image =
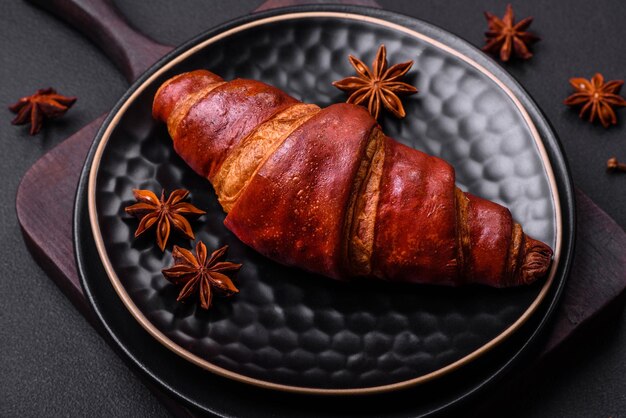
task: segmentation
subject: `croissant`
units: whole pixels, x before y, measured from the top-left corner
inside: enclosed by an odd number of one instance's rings
[[[298,267],[334,278],[370,277],[392,281],[452,285],[476,283],[499,287],[528,284],[545,275],[551,262],[552,252],[549,246],[526,235],[519,224],[513,222],[510,211],[502,206],[462,191],[456,186],[454,169],[445,161],[408,147],[384,135],[377,123],[363,107],[342,103],[321,109],[315,105],[302,103],[276,88],[258,81],[237,79],[228,82],[205,69],[178,75],[166,81],[157,91],[153,106],[153,117],[166,122],[176,151],[194,171],[211,182],[226,216],[224,223],[239,239],[267,257],[284,264]]]

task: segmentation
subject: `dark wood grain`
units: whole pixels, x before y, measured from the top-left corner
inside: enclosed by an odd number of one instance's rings
[[[29,248],[42,267],[65,293],[82,314],[91,318],[91,311],[84,296],[79,280],[73,250],[72,231],[73,197],[76,193],[79,176],[90,145],[105,117],[105,114],[93,121],[44,155],[27,171],[20,183],[16,198],[16,208],[18,220]]]
[[[606,311],[610,311],[612,303],[621,303],[626,289],[626,232],[588,197],[580,190],[576,188],[577,218],[577,233],[574,259],[566,287],[548,338],[541,352],[541,356],[546,356],[564,343],[575,331],[590,327],[594,320]]]
[[[93,41],[121,71],[129,82],[136,80],[150,66],[167,53],[172,50],[171,46],[162,45],[147,37],[133,28],[119,13],[110,0],[28,0],[32,3],[59,17]]]
[[[74,196],[81,168],[96,131],[104,119],[102,115],[46,154],[26,172],[19,187],[16,202],[17,215],[26,241],[35,258],[81,312],[97,328],[79,282],[73,251],[72,232],[72,219],[73,201],[66,196]],[[626,232],[582,192],[576,190],[578,209],[577,229],[578,233],[574,260],[562,300],[537,360],[545,359],[572,338],[592,329],[594,322],[613,307],[620,307],[626,288]],[[129,26],[108,0],[30,0],[64,19],[90,37],[118,66],[130,82],[172,48],[154,42]],[[258,7],[255,11],[267,10],[276,7],[312,2],[292,0],[269,0]],[[151,388],[176,415],[188,416],[189,411],[180,408],[152,386]],[[345,2],[376,6],[375,2],[365,0]]]

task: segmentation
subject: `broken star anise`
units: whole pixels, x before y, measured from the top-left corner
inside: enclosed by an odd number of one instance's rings
[[[194,293],[198,292],[202,309],[208,309],[211,304],[213,294],[217,293],[222,296],[230,296],[239,292],[228,275],[234,275],[243,265],[222,260],[226,254],[228,246],[224,246],[213,252],[211,256],[207,257],[207,249],[204,243],[199,241],[196,246],[196,252],[195,257],[191,251],[174,245],[173,253],[174,265],[162,271],[163,275],[174,285],[184,285],[177,297],[177,301],[184,300]]]
[[[30,122],[30,134],[34,135],[39,132],[43,124],[43,119],[48,119],[57,118],[61,116],[74,104],[77,99],[76,97],[67,97],[59,94],[52,88],[40,89],[34,94],[20,99],[8,108],[18,115],[10,122],[15,125],[21,125]]]
[[[505,62],[509,60],[512,54],[524,59],[529,59],[532,55],[528,48],[529,45],[541,39],[535,35],[525,30],[531,25],[533,18],[528,17],[515,24],[512,6],[508,3],[505,14],[502,19],[489,12],[484,13],[488,23],[488,30],[485,34],[487,43],[482,49],[483,51],[495,54],[499,54],[501,60]]]
[[[607,128],[612,124],[617,124],[617,118],[613,107],[621,107],[626,106],[626,100],[618,94],[624,82],[620,80],[614,80],[605,83],[602,74],[596,73],[590,81],[584,78],[571,78],[569,81],[576,91],[564,101],[565,104],[571,106],[583,105],[579,114],[579,118],[584,118],[587,113],[589,114],[589,121],[592,122],[599,119],[603,127]]]
[[[186,238],[191,239],[195,238],[190,224],[184,216],[194,215],[197,216],[207,213],[199,209],[189,203],[182,201],[189,195],[189,191],[180,189],[173,191],[165,201],[165,192],[163,189],[160,200],[151,190],[144,190],[134,189],[133,193],[138,203],[132,205],[125,208],[126,213],[141,218],[139,225],[135,233],[135,238],[156,224],[156,238],[159,247],[163,252],[167,243],[172,225],[178,230],[181,231]]]
[[[398,118],[403,118],[406,114],[398,94],[407,95],[416,93],[418,89],[408,84],[397,80],[407,73],[413,64],[413,61],[396,64],[387,69],[386,46],[380,45],[373,63],[371,70],[359,59],[351,55],[349,57],[350,62],[359,76],[348,77],[332,83],[337,88],[351,93],[347,101],[356,105],[366,105],[370,114],[378,120],[381,104]]]

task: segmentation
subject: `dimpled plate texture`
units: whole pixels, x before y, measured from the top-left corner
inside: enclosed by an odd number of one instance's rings
[[[271,262],[237,240],[223,225],[224,214],[209,183],[195,174],[175,153],[165,127],[151,118],[151,100],[160,83],[174,74],[199,68],[208,69],[226,78],[254,78],[279,87],[300,100],[325,106],[346,100],[347,95],[330,85],[333,81],[355,73],[346,59],[350,53],[370,64],[380,43],[386,44],[389,62],[416,61],[405,80],[419,88],[419,93],[404,100],[407,116],[403,121],[384,116],[380,122],[385,132],[403,143],[448,160],[456,169],[458,185],[467,191],[507,206],[529,234],[554,246],[556,241],[555,210],[545,167],[529,129],[514,103],[491,79],[457,57],[413,36],[370,22],[322,17],[308,17],[264,24],[231,35],[199,50],[150,84],[125,111],[104,149],[96,184],[97,217],[107,253],[117,275],[135,305],[156,328],[180,347],[225,370],[264,381],[299,387],[334,389],[366,388],[401,382],[434,372],[470,354],[499,335],[522,315],[539,293],[542,283],[522,288],[500,290],[481,287],[450,288],[366,282],[343,283]],[[244,265],[236,281],[241,293],[230,299],[215,298],[213,308],[204,312],[194,301],[176,303],[177,289],[165,280],[160,270],[172,263],[171,248],[174,243],[191,249],[194,243],[174,237],[164,254],[155,246],[153,232],[137,240],[132,237],[139,221],[124,214],[124,208],[133,202],[132,188],[154,190],[190,189],[192,203],[208,212],[192,224],[197,237],[212,249],[229,244],[228,258]]]

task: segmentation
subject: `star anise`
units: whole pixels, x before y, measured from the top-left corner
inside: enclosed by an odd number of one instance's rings
[[[535,35],[525,30],[531,25],[533,18],[528,17],[515,24],[512,6],[508,3],[505,14],[502,19],[489,12],[484,13],[487,20],[489,29],[485,34],[487,43],[482,49],[483,51],[495,54],[499,53],[500,59],[505,62],[509,60],[512,54],[524,59],[529,59],[532,55],[528,48],[529,45],[541,39]]]
[[[378,120],[381,104],[398,118],[404,118],[406,114],[398,95],[408,95],[417,93],[417,89],[408,84],[397,80],[407,73],[413,64],[413,60],[391,66],[387,69],[386,46],[380,45],[373,63],[371,70],[359,59],[351,55],[349,57],[350,62],[359,76],[348,77],[332,83],[337,88],[351,93],[347,101],[356,105],[367,104],[368,111],[374,118]]]
[[[216,292],[222,296],[230,296],[239,292],[228,275],[234,275],[243,265],[225,261],[222,261],[226,254],[228,246],[224,246],[213,252],[210,257],[207,257],[207,249],[204,243],[199,241],[196,246],[196,252],[195,256],[188,250],[174,245],[173,253],[174,265],[162,271],[163,275],[174,285],[184,285],[177,298],[177,302],[184,299],[198,291],[202,309],[206,309],[210,307],[213,295]]]
[[[189,191],[180,189],[173,191],[165,201],[165,192],[163,189],[160,200],[151,190],[145,190],[133,189],[134,198],[140,202],[125,208],[126,213],[141,218],[139,225],[135,233],[135,238],[156,224],[156,233],[157,243],[162,252],[164,250],[170,233],[171,225],[182,233],[186,238],[191,239],[195,238],[190,224],[184,216],[194,215],[197,216],[207,213],[188,203],[182,201],[189,195]]]
[[[591,80],[580,78],[572,78],[568,81],[576,91],[564,101],[565,104],[571,106],[583,105],[579,114],[579,118],[584,118],[588,112],[590,122],[599,119],[603,127],[607,128],[612,124],[617,124],[617,118],[613,107],[621,107],[626,106],[626,100],[619,93],[624,82],[620,80],[615,80],[605,83],[602,74],[596,73]]]
[[[39,132],[43,124],[43,119],[48,119],[57,118],[61,116],[74,104],[77,99],[76,97],[67,97],[59,94],[52,88],[40,89],[34,94],[20,99],[8,108],[18,115],[10,122],[15,125],[21,125],[30,122],[30,134],[34,135]]]

